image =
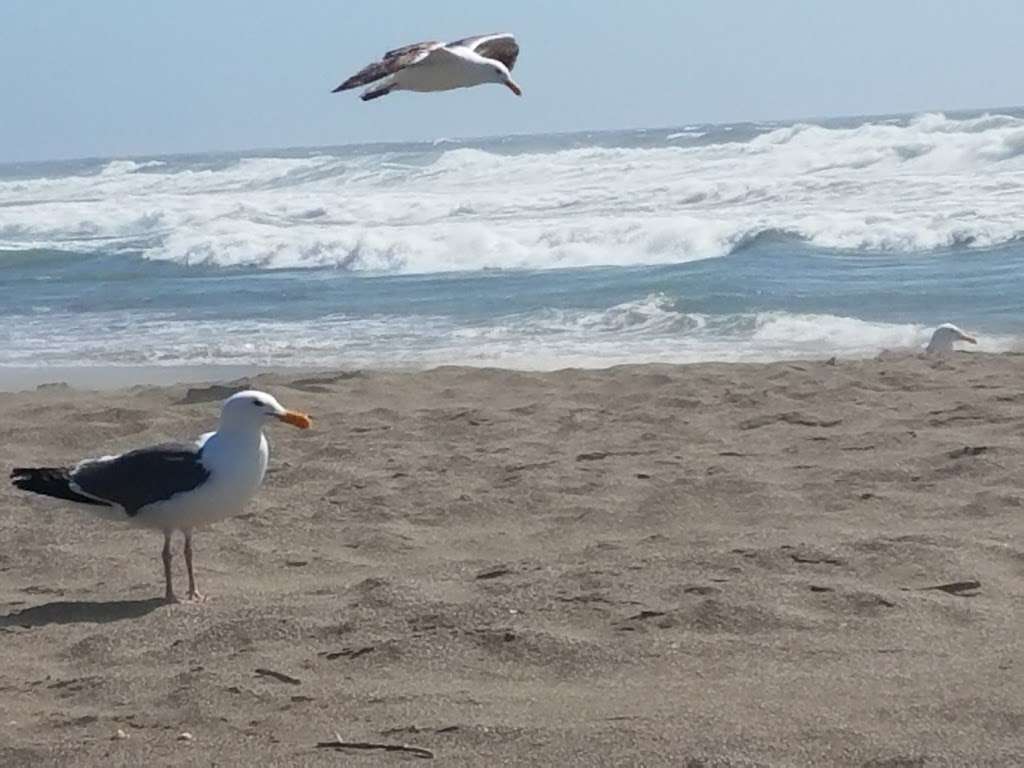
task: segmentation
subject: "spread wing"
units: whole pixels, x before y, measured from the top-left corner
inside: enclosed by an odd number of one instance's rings
[[[168,499],[177,494],[195,489],[209,477],[209,472],[201,461],[202,449],[194,444],[169,443],[132,451],[113,457],[84,461],[69,472],[70,486],[73,490],[100,501],[119,505],[132,517],[147,505]]]
[[[442,46],[440,42],[432,41],[425,41],[401,47],[387,52],[380,61],[369,64],[354,75],[350,77],[332,91],[334,93],[354,88],[371,83],[393,74],[404,68],[422,61],[432,51]]]
[[[511,71],[515,65],[519,52],[519,47],[513,35],[505,33],[469,37],[449,43],[447,47],[467,47],[483,57],[493,59],[501,62]]]

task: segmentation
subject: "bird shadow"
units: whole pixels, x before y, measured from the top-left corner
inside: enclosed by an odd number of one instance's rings
[[[0,627],[39,627],[53,624],[106,623],[140,618],[167,603],[161,597],[142,600],[98,601],[57,601],[35,606],[0,616]]]

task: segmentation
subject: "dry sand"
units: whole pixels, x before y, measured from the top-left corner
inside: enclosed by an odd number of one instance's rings
[[[946,361],[907,358],[861,362],[628,367],[540,374],[450,368],[412,374],[268,375],[254,383],[317,417],[313,432],[273,427],[271,473],[249,513],[197,535],[197,565],[206,604],[162,606],[161,536],[100,521],[50,500],[0,489],[0,765],[395,765],[421,762],[413,753],[317,750],[316,742],[332,738],[422,747],[444,766],[923,766],[1024,765],[1024,356],[957,355]],[[53,387],[0,397],[0,465],[61,462],[209,429],[225,390],[175,386],[88,393]]]

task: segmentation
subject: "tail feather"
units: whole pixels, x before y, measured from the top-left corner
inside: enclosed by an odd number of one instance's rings
[[[111,506],[107,503],[86,496],[78,492],[71,486],[70,471],[66,468],[14,468],[11,473],[12,484],[19,489],[43,495],[75,502],[99,506]]]

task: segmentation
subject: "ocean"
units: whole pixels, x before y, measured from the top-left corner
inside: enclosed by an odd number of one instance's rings
[[[746,361],[863,356],[925,344],[930,328],[949,320],[978,334],[982,351],[1015,350],[1024,336],[1024,110],[739,124],[397,144],[0,165],[0,375],[10,367],[198,365],[409,368],[456,364],[542,369],[640,362]]]

